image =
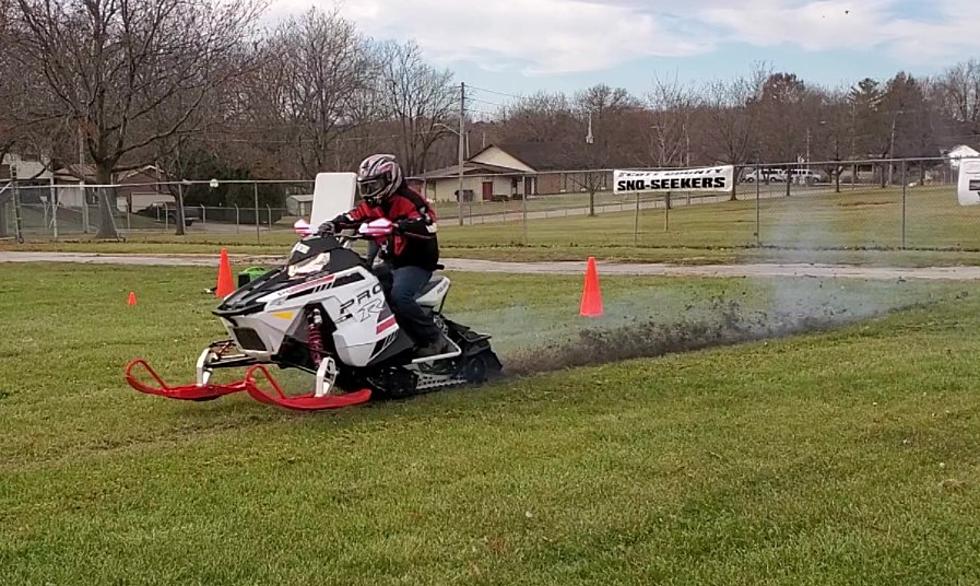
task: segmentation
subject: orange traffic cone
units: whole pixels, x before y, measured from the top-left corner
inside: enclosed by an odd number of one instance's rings
[[[130,306],[136,306],[137,304],[137,299],[134,291],[130,291],[128,296],[127,305]]]
[[[580,315],[584,317],[600,317],[603,313],[603,305],[595,257],[589,257],[586,272],[583,292],[580,309]]]
[[[222,248],[220,254],[219,268],[215,293],[216,297],[221,298],[225,298],[234,292],[235,288],[227,250]]]

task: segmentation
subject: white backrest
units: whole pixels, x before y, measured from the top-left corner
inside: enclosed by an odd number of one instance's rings
[[[310,225],[316,227],[340,214],[350,210],[354,203],[356,188],[356,173],[319,173],[316,177],[313,198]]]

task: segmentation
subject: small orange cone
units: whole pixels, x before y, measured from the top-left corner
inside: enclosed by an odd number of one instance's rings
[[[603,305],[595,257],[589,257],[586,272],[583,292],[580,309],[580,315],[584,317],[600,317],[603,313]]]
[[[130,291],[128,295],[127,305],[132,307],[137,305],[137,299],[134,291]]]
[[[225,298],[234,292],[235,288],[227,250],[222,248],[220,254],[219,268],[215,293],[216,297],[221,298]]]

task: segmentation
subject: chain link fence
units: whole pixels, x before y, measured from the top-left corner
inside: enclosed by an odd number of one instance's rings
[[[102,185],[38,183],[30,181],[0,182],[0,239],[8,238],[20,241],[83,237],[97,234],[102,223],[108,221],[121,237],[160,234],[176,234],[181,223],[185,234],[253,235],[255,241],[261,242],[263,233],[292,232],[292,222],[301,217],[308,217],[312,205],[313,180],[280,181],[207,180],[157,183]],[[106,213],[100,203],[103,197],[114,202]]]
[[[770,247],[812,249],[873,249],[980,250],[980,207],[960,207],[956,195],[957,167],[944,158],[741,165],[736,171],[737,181],[733,192],[613,193],[613,170],[580,170],[539,173],[467,173],[463,178],[462,198],[458,198],[459,175],[411,178],[411,184],[433,201],[439,213],[443,244],[459,247],[530,246],[571,247],[582,246],[710,248],[727,247]],[[94,236],[103,217],[98,198],[104,193],[116,194],[110,220],[123,238],[176,233],[181,214],[177,202],[182,200],[185,234],[221,235],[223,240],[261,243],[267,235],[291,233],[294,220],[310,215],[313,181],[203,181],[103,186],[0,183],[0,239],[45,240]]]

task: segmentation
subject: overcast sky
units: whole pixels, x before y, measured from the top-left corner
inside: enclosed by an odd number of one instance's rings
[[[364,32],[378,39],[416,40],[432,63],[451,69],[461,81],[518,95],[539,90],[575,90],[601,81],[643,94],[654,75],[695,81],[747,72],[754,62],[765,61],[778,70],[793,71],[806,79],[834,86],[851,83],[863,77],[887,77],[901,69],[918,74],[932,74],[957,61],[980,54],[980,0],[740,0],[413,0],[345,0],[339,4],[342,13],[359,24]],[[271,17],[303,12],[313,4],[329,10],[334,0],[273,0]]]

